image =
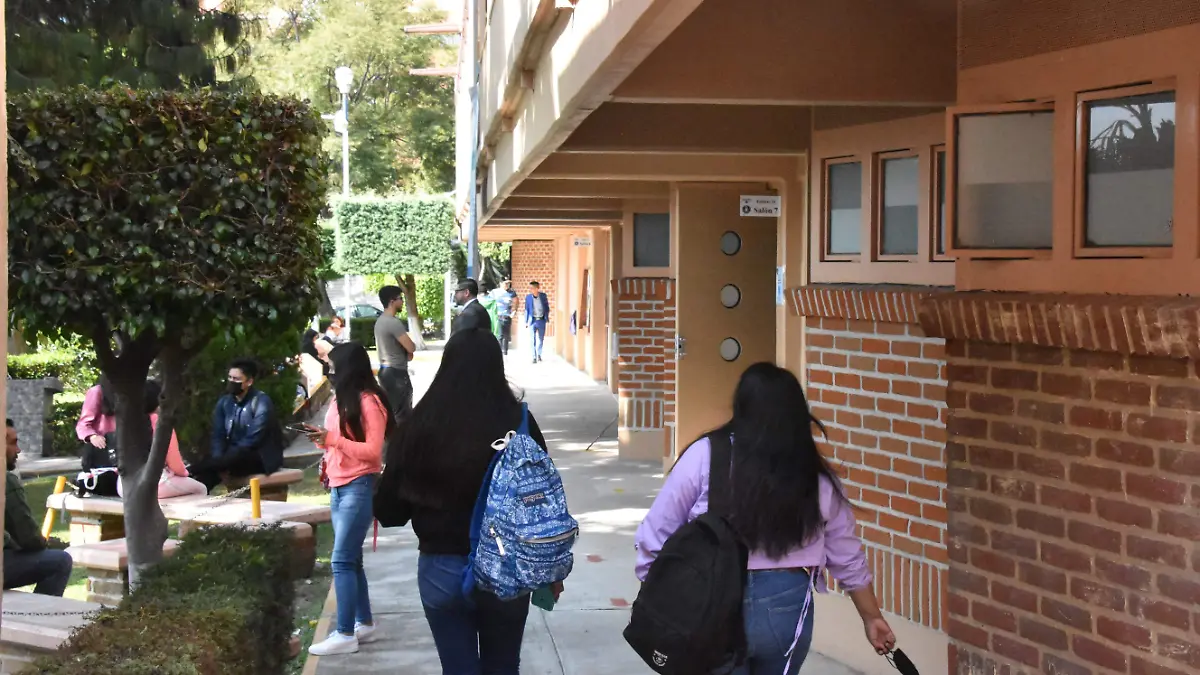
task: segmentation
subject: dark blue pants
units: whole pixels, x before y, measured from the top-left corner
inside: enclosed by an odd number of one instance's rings
[[[372,620],[367,580],[363,564],[363,548],[366,536],[373,521],[372,505],[374,476],[366,474],[345,485],[331,489],[331,517],[334,533],[334,543],[331,558],[333,581],[337,602],[337,630],[345,635],[353,635],[356,621],[370,624]]]
[[[743,609],[748,653],[746,663],[732,671],[732,675],[782,675],[788,660],[787,653],[795,638],[797,628],[810,586],[809,572],[801,570],[761,570],[748,573]],[[810,603],[803,628],[803,633],[792,654],[791,665],[785,675],[797,675],[811,647],[813,627],[813,608]]]
[[[421,554],[418,563],[418,586],[423,607],[441,662],[443,675],[519,675],[521,645],[530,603],[529,596],[509,601],[502,601],[492,594],[476,591],[473,609],[462,596],[462,578],[467,559],[462,556]]]

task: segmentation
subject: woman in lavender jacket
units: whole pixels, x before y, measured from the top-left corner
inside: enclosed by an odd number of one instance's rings
[[[895,647],[895,636],[880,611],[850,505],[837,478],[819,452],[811,428],[820,423],[812,417],[798,380],[788,371],[766,362],[750,366],[741,378],[734,397],[733,418],[717,431],[732,434],[731,523],[750,549],[744,604],[744,620],[748,651],[746,662],[733,675],[795,675],[806,657],[812,640],[813,592],[825,592],[823,571],[827,569],[852,599],[864,623],[867,639],[880,655]],[[644,581],[651,565],[668,538],[682,526],[707,511],[711,447],[706,437],[690,445],[671,472],[636,535],[638,578]]]

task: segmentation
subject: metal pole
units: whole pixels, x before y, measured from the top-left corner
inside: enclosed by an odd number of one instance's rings
[[[350,197],[350,180],[349,157],[350,148],[349,143],[348,110],[348,94],[342,93],[342,109],[344,124],[342,136],[343,182],[343,197]]]

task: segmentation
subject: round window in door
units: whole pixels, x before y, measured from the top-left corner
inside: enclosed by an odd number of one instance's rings
[[[726,231],[722,236],[720,242],[720,246],[723,253],[728,256],[736,255],[740,251],[742,244],[742,239],[736,232],[730,231]]]
[[[720,298],[722,305],[726,308],[733,308],[740,304],[741,298],[741,292],[737,285],[727,284],[720,290]]]
[[[728,362],[732,362],[740,358],[741,348],[740,342],[734,338],[728,337],[723,340],[720,345],[719,350],[722,359]]]

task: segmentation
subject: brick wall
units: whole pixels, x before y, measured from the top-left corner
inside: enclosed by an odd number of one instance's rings
[[[613,284],[617,303],[618,365],[618,393],[620,405],[620,427],[635,430],[673,428],[675,420],[675,280],[662,278],[627,278],[615,280]]]
[[[1200,302],[1190,299],[1088,298],[954,294],[925,301],[921,311],[922,324],[931,332],[949,337],[949,394],[950,620],[952,670],[961,673],[1016,673],[1174,675],[1200,672],[1200,544],[1200,400],[1199,355]]]
[[[883,609],[935,630],[942,630],[947,571],[944,444],[945,386],[944,341],[926,337],[917,322],[918,294],[863,288],[811,286],[793,290],[793,310],[807,317],[807,392],[815,414],[826,426],[829,441],[823,446],[844,478],[847,495],[856,506],[859,529],[876,577],[876,591]]]
[[[548,240],[513,241],[511,255],[512,280],[518,295],[518,301],[516,311],[518,319],[518,326],[524,326],[524,298],[530,291],[528,283],[535,280],[540,283],[541,289],[548,297],[552,312],[548,319],[547,334],[553,334],[554,324],[553,316],[557,308],[556,283],[557,259],[556,242]]]

